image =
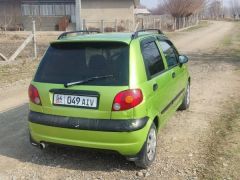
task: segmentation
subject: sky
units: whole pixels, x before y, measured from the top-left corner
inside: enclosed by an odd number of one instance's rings
[[[141,3],[147,7],[148,8],[153,8],[157,6],[158,2],[161,2],[161,0],[141,0]],[[224,6],[226,6],[230,4],[228,3],[232,0],[223,0],[224,2]]]

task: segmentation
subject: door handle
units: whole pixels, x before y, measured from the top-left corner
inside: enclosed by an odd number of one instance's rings
[[[172,78],[175,78],[176,77],[176,73],[174,71],[172,74]]]
[[[158,84],[154,84],[153,87],[153,91],[156,91],[158,88]]]

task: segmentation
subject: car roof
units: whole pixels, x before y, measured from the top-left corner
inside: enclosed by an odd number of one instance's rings
[[[132,38],[132,33],[98,33],[94,34],[85,34],[70,36],[65,37],[54,42],[72,42],[87,41],[91,41],[89,42],[96,41],[100,41],[100,42],[104,41],[108,41],[121,42],[129,44],[131,42]]]
[[[120,42],[128,44],[130,44],[133,39],[133,34],[135,33],[98,33],[94,34],[83,34],[71,36],[70,35],[59,39],[51,43],[60,43],[69,42],[67,43],[76,42]],[[136,39],[144,37],[157,37],[161,39],[166,39],[166,36],[163,34],[157,34],[144,32],[140,34],[138,38],[136,38]]]

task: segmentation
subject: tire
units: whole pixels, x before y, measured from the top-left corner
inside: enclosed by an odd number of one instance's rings
[[[190,83],[188,83],[185,94],[183,101],[179,108],[180,111],[181,109],[181,111],[189,109],[190,105],[190,99],[191,101],[190,96]]]
[[[143,146],[140,152],[136,161],[135,162],[136,166],[142,168],[146,169],[147,168],[154,162],[156,156],[157,144],[157,132],[155,124],[153,123],[149,131],[146,141]]]

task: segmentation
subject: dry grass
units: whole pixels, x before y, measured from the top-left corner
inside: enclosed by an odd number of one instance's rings
[[[19,81],[29,81],[32,77],[39,63],[39,61],[46,50],[48,46],[50,41],[52,41],[56,39],[57,35],[53,34],[47,35],[49,34],[46,33],[42,34],[38,34],[37,38],[38,58],[34,60],[33,57],[33,47],[31,42],[20,54],[15,61],[10,63],[6,63],[0,62],[0,80],[1,88],[3,87],[10,86],[15,83]],[[0,52],[9,58],[24,41],[29,34],[30,33],[24,33],[20,32],[19,34],[8,33],[4,34],[0,34]]]
[[[224,104],[225,108],[224,113],[221,118],[216,121],[212,126],[213,126],[211,134],[209,138],[207,153],[207,162],[206,167],[200,174],[201,179],[239,179],[240,175],[240,121],[240,105],[239,101],[240,97],[238,94],[238,98],[232,97],[229,101]],[[240,62],[239,64],[240,54],[240,22],[235,26],[239,27],[239,28],[235,28],[234,32],[232,32],[231,36],[224,38],[222,45],[219,50],[227,52],[232,57],[232,61],[236,61],[236,68],[235,73],[240,77]]]
[[[207,165],[205,170],[201,174],[202,179],[238,179],[240,176],[240,141],[239,143],[240,135],[240,104],[232,104],[226,108],[227,114],[223,115],[221,119],[219,119],[217,123],[213,125],[214,127],[212,131],[212,134],[209,139],[207,157]]]
[[[196,26],[191,27],[185,30],[184,32],[188,32],[196,30],[202,28],[207,28],[211,23],[208,21],[200,21],[198,25]]]
[[[36,60],[35,61],[31,60],[20,60],[16,63],[12,64],[8,64],[0,66],[0,82],[1,86],[7,86],[16,82],[20,80],[24,81],[27,80],[31,79],[36,69],[37,65],[40,62]]]

